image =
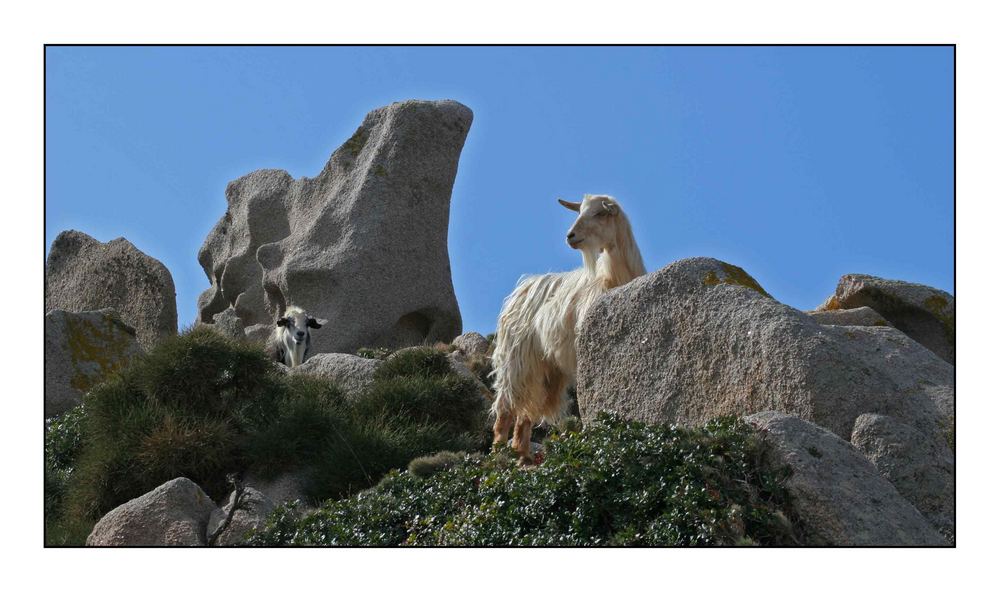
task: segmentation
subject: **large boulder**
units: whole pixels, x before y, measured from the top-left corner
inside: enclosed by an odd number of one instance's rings
[[[112,510],[99,520],[85,542],[89,546],[203,546],[207,543],[206,530],[211,514],[218,508],[198,485],[186,478],[181,477],[167,482],[153,490]]]
[[[349,140],[335,151],[318,177],[295,180],[283,170],[259,170],[230,183],[226,190],[228,210],[206,239],[198,258],[212,285],[199,299],[200,320],[209,324],[220,311],[232,306],[246,327],[268,325],[292,303],[329,322],[312,336],[312,352],[354,352],[360,347],[394,347],[450,340],[461,332],[461,320],[451,278],[447,239],[451,191],[462,147],[472,122],[472,111],[455,101],[406,101],[373,110]]]
[[[862,414],[856,421],[851,438],[851,443],[872,462],[881,475],[891,482],[899,493],[919,510],[949,541],[954,542],[955,522],[955,487],[954,454],[952,449],[936,438],[928,438],[917,430],[891,417],[875,414]]]
[[[819,545],[853,546],[925,546],[949,544],[930,524],[875,468],[868,460],[849,444],[831,432],[799,418],[775,412],[763,412],[743,419],[758,429],[768,447],[771,463],[790,466],[792,472],[785,484],[792,496],[793,505],[811,538],[809,543]]]
[[[46,264],[45,289],[45,311],[60,309],[73,312],[97,310],[111,308],[117,311],[125,323],[134,328],[140,345],[147,351],[160,340],[177,333],[177,316],[175,287],[170,273],[161,262],[143,253],[123,237],[102,243],[82,232],[69,230],[60,233],[52,244]]]
[[[251,487],[246,487],[239,501],[239,506],[233,511],[236,494],[235,490],[230,496],[227,503],[221,508],[213,511],[208,522],[206,533],[207,538],[210,542],[214,536],[214,546],[234,546],[243,544],[248,533],[254,529],[263,525],[271,512],[277,507],[275,503],[261,492]]]
[[[375,372],[382,362],[381,360],[364,358],[349,354],[331,353],[313,355],[301,365],[291,370],[290,374],[304,374],[323,378],[329,380],[338,386],[348,397],[357,397],[367,390],[373,382]]]
[[[607,293],[595,302],[585,319],[578,341],[578,404],[585,423],[605,409],[639,421],[699,425],[719,415],[744,415],[771,410],[791,414],[827,428],[844,440],[851,441],[858,417],[869,412],[890,417],[928,440],[927,449],[913,449],[913,455],[938,454],[954,432],[954,367],[895,328],[874,326],[833,326],[820,324],[809,315],[773,300],[744,270],[711,258],[684,259]],[[907,462],[939,465],[935,455]],[[876,454],[875,446],[863,449]],[[929,488],[933,480],[921,480]]]
[[[890,280],[868,275],[850,274],[841,277],[834,294],[818,310],[836,310],[853,309],[866,306],[875,310],[894,326],[950,363],[955,364],[955,300],[951,294],[929,286],[897,280]]]
[[[77,313],[56,309],[45,314],[45,368],[44,411],[46,418],[57,416],[80,403],[85,393],[93,386],[127,365],[130,360],[141,352],[134,329],[122,321],[113,309]]]
[[[614,411],[634,420],[699,425],[719,415],[744,415],[770,409],[790,413],[818,424],[849,441],[857,416],[870,412],[896,417],[931,437],[945,437],[954,419],[954,367],[893,327],[822,326],[807,314],[773,300],[740,268],[708,257],[681,260],[599,297],[586,316],[578,341],[578,402],[585,422],[602,410]]]
[[[490,342],[478,332],[467,332],[455,338],[452,343],[459,351],[467,357],[477,357],[484,356],[488,353],[490,346]]]

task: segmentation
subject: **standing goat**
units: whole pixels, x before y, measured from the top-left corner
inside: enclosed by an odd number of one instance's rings
[[[496,395],[491,409],[497,418],[494,427],[494,445],[505,442],[514,425],[513,446],[524,465],[532,462],[529,454],[532,425],[542,420],[553,422],[564,416],[568,400],[566,390],[576,379],[576,337],[587,310],[600,295],[610,289],[624,284],[646,272],[628,220],[617,201],[607,195],[585,195],[581,203],[558,200],[565,207],[580,214],[566,236],[569,247],[581,251],[584,266],[574,271],[523,277],[505,301],[499,318],[492,362]]]
[[[300,307],[290,305],[276,322],[276,326],[270,340],[275,360],[293,368],[302,364],[308,354],[310,342],[310,329],[320,329],[326,321],[322,319],[318,320],[308,315]]]

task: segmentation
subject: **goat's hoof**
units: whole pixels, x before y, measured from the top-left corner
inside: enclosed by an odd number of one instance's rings
[[[529,457],[522,456],[518,458],[517,463],[517,467],[529,467],[534,465],[535,463],[533,459]]]

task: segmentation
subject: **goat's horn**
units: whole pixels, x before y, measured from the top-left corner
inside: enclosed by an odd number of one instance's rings
[[[558,202],[563,206],[575,212],[579,212],[581,207],[581,202],[571,202],[564,200],[560,198],[557,198]]]

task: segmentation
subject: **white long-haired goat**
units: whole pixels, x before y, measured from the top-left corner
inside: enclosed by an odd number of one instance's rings
[[[588,308],[604,292],[645,274],[645,267],[627,218],[616,199],[605,195],[585,195],[581,203],[558,200],[561,205],[580,214],[567,234],[568,246],[581,251],[584,266],[573,271],[523,277],[505,301],[499,318],[492,361],[496,394],[492,407],[496,419],[493,444],[505,443],[514,425],[513,446],[524,463],[530,463],[530,437],[533,424],[542,420],[554,422],[565,414],[567,403],[566,390],[576,379],[576,336]]]
[[[302,364],[307,356],[311,339],[310,329],[320,329],[326,321],[307,315],[304,310],[296,306],[289,306],[277,320],[276,325],[270,339],[270,347],[275,360],[293,368]]]

